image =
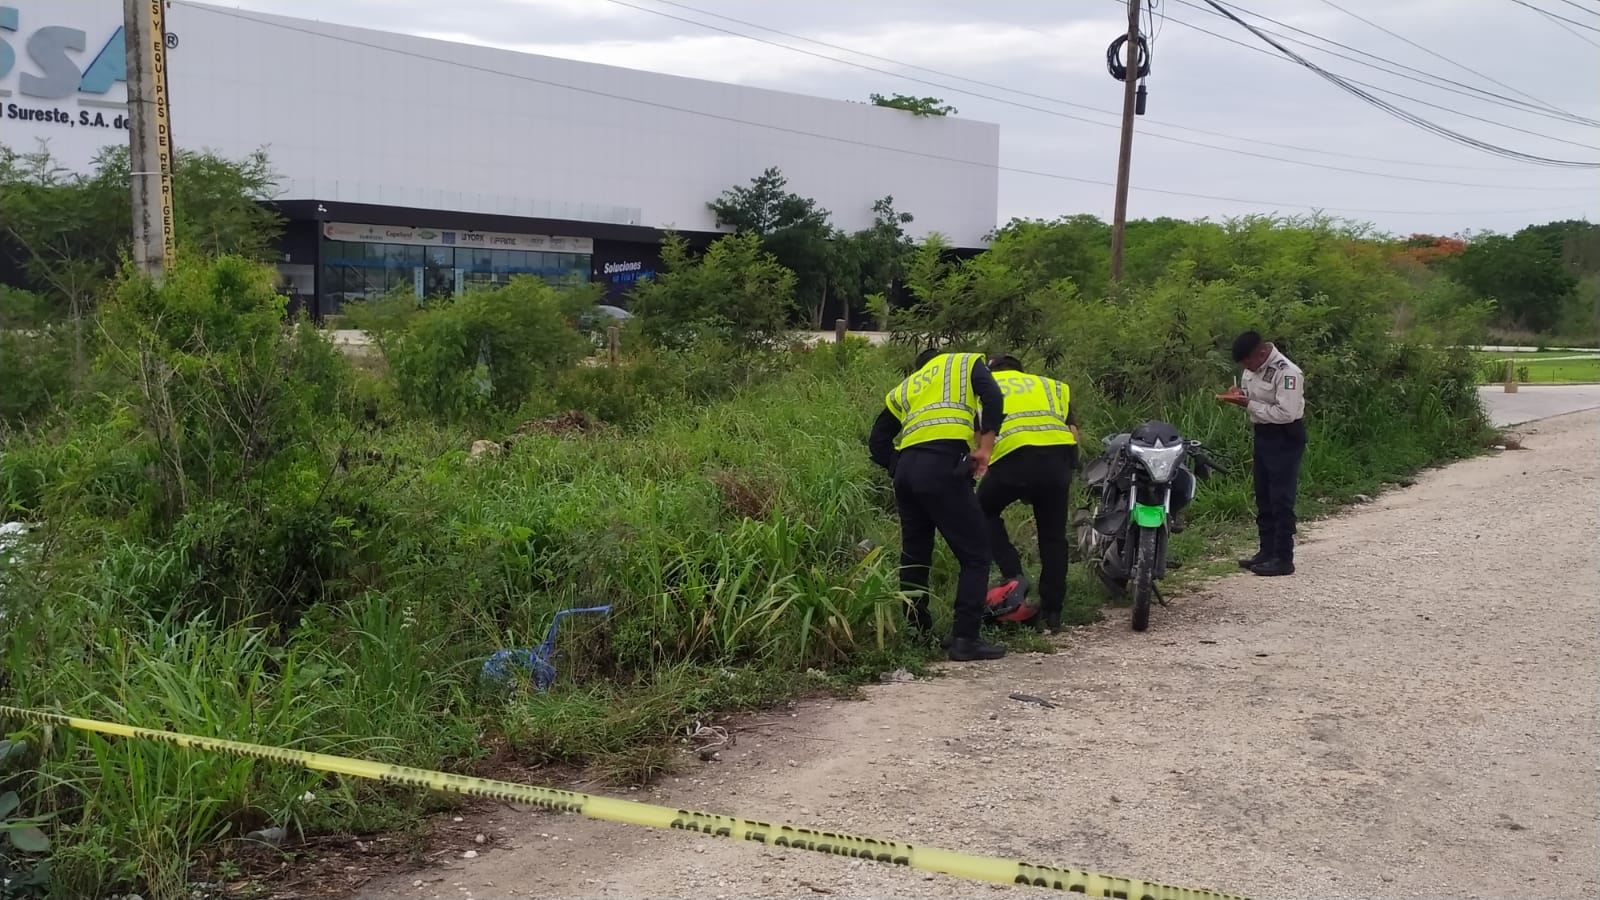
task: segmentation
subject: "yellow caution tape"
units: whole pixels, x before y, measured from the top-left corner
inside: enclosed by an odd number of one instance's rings
[[[784,824],[713,814],[547,788],[342,757],[136,727],[0,705],[0,719],[13,718],[127,738],[159,741],[177,746],[279,762],[312,770],[440,791],[519,803],[600,820],[689,832],[865,860],[974,880],[1041,887],[1095,897],[1129,900],[1246,900],[1240,896],[1014,860],[974,855],[930,847]]]

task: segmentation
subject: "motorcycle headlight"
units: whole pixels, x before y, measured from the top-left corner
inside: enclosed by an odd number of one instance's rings
[[[1186,447],[1182,443],[1169,447],[1153,447],[1138,445],[1130,445],[1128,449],[1131,455],[1146,468],[1153,480],[1164,483],[1170,479],[1185,453]]]

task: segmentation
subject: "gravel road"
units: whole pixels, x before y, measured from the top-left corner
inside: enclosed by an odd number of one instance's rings
[[[695,764],[642,799],[1237,892],[1259,899],[1600,897],[1600,710],[1600,413],[1592,410],[1523,427],[1526,448],[1425,473],[1415,486],[1307,529],[1297,577],[1286,579],[1226,578],[1157,611],[1150,633],[1133,635],[1123,614],[1058,638],[1063,652],[949,667],[941,679],[872,687],[867,701],[801,705],[745,732],[720,763]],[[440,898],[952,898],[1045,892],[979,884],[812,854],[544,814],[505,813],[495,848],[442,869],[368,885],[365,900]],[[1015,690],[1055,700],[1052,710],[1007,699]]]

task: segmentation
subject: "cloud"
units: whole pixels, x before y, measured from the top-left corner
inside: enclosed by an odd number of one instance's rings
[[[1116,129],[1084,123],[1116,124],[1121,90],[1104,72],[1105,46],[1127,26],[1123,0],[1059,3],[988,0],[808,0],[807,4],[730,0],[624,0],[429,0],[225,0],[263,11],[321,18],[522,51],[828,97],[863,100],[871,91],[941,97],[969,118],[999,123],[1006,166],[1099,180],[1115,177]],[[1134,153],[1135,215],[1215,216],[1263,211],[1262,207],[1147,192],[1144,188],[1276,201],[1292,212],[1304,203],[1416,212],[1367,216],[1393,230],[1512,229],[1531,222],[1600,212],[1595,170],[1558,170],[1501,159],[1457,145],[1393,119],[1289,61],[1199,0],[1160,0],[1154,72],[1149,82],[1150,115],[1140,120]],[[1320,0],[1232,0],[1226,4],[1254,23],[1262,13],[1311,35],[1268,22],[1263,27],[1311,43],[1290,45],[1332,71],[1416,98],[1383,97],[1429,119],[1500,145],[1562,158],[1596,160],[1600,154],[1549,139],[1596,143],[1594,129],[1505,107],[1481,95],[1453,93],[1402,65],[1509,97],[1521,96],[1504,82],[1578,114],[1600,117],[1600,53],[1536,13],[1502,0],[1336,0],[1340,6],[1439,54],[1433,56]],[[1109,189],[1017,172],[1001,172],[1001,216],[1109,213]],[[859,56],[760,29],[762,25],[891,59],[1092,108],[1066,105]],[[1348,169],[1352,172],[1266,160],[1159,139],[1157,133]],[[1562,78],[1542,78],[1509,46],[1562,54]],[[1466,188],[1377,177],[1374,172],[1487,185],[1559,188],[1566,193]],[[898,73],[867,71],[751,39],[765,40]],[[727,35],[658,13],[728,29]],[[1523,211],[1572,203],[1565,213]]]
[[[577,20],[613,20],[631,14],[626,8],[597,0],[505,0],[509,4],[522,7],[528,7],[539,14],[554,14],[565,18]]]
[[[505,41],[437,31],[422,35],[447,40],[485,43],[505,49],[712,80],[767,84],[850,69],[859,73],[865,70],[837,62],[842,60],[892,72],[898,68],[893,64],[785,37],[772,36],[771,41],[808,51],[804,53],[740,36],[717,34],[680,34],[651,38],[631,38],[559,43]],[[814,40],[843,47],[866,49],[875,56],[944,71],[958,70],[975,75],[1008,67],[1031,65],[1046,71],[1080,74],[1101,69],[1100,44],[1106,31],[1103,23],[1079,22],[1037,27],[991,23],[924,24],[894,22],[851,33],[823,33],[810,35]],[[902,70],[909,77],[935,81],[948,80],[925,72]]]

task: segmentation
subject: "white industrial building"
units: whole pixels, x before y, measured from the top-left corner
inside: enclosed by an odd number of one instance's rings
[[[716,228],[706,202],[776,165],[796,192],[816,199],[845,231],[870,225],[874,200],[893,194],[897,208],[915,214],[914,233],[941,232],[959,247],[980,247],[997,222],[998,126],[957,118],[919,117],[899,110],[534,55],[176,0],[167,11],[169,86],[175,144],[238,158],[264,147],[280,179],[279,207],[288,218],[283,267],[321,312],[335,312],[342,300],[409,282],[426,293],[526,272],[604,280],[619,289],[654,270],[659,239],[667,228],[704,238]],[[126,142],[126,61],[120,0],[0,0],[0,143],[22,151],[44,139],[61,163],[83,169],[106,144]]]

